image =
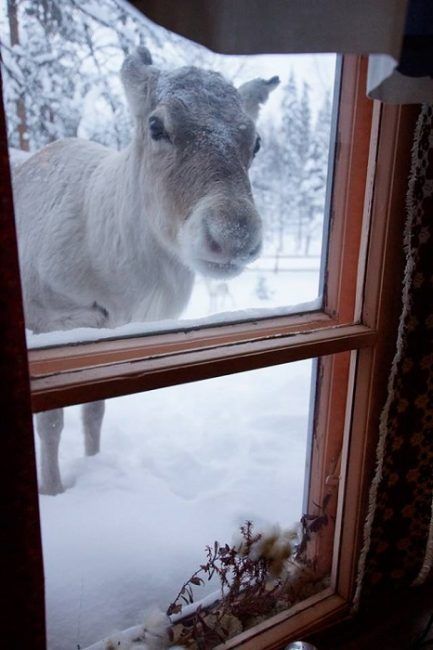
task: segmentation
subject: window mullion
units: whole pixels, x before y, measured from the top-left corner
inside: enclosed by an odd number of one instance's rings
[[[365,326],[356,324],[328,328],[262,340],[228,344],[205,350],[195,350],[184,353],[144,358],[140,360],[101,365],[89,368],[47,373],[31,377],[33,411],[39,411],[82,402],[86,402],[179,384],[301,360],[374,345],[376,338],[376,331]]]

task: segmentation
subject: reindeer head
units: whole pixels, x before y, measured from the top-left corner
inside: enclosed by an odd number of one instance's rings
[[[267,80],[255,79],[236,89],[218,73],[193,67],[185,67],[166,73],[154,68],[149,51],[139,47],[134,54],[126,58],[120,73],[136,126],[134,145],[139,154],[139,181],[144,211],[154,234],[161,244],[191,269],[213,277],[233,277],[260,254],[262,243],[262,225],[253,200],[247,171],[260,147],[260,139],[254,126],[259,109],[279,82],[278,76]]]

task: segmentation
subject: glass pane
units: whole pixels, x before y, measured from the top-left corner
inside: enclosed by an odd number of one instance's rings
[[[300,55],[220,56],[159,27],[119,0],[105,0],[89,3],[26,0],[5,3],[9,12],[1,17],[4,93],[12,157],[21,264],[30,347],[93,338],[115,336],[179,327],[178,318],[227,321],[312,309],[320,307],[320,267],[326,243],[324,231],[328,160],[332,160],[336,57],[332,55]],[[119,72],[126,55],[138,45],[147,47],[153,58],[153,66],[144,50],[124,67],[123,82],[130,102],[128,107]],[[131,110],[139,127],[134,136]],[[180,67],[194,64],[200,71]],[[79,137],[61,144],[53,141]],[[85,142],[91,140],[108,149]],[[28,157],[47,146],[42,153]]]
[[[102,428],[102,446],[100,454],[83,457],[80,407],[65,410],[65,423],[60,448],[60,471],[65,491],[54,496],[40,495],[46,583],[49,650],[84,647],[118,630],[143,623],[149,611],[156,607],[165,612],[185,581],[206,561],[205,547],[216,542],[234,544],[241,526],[248,520],[253,523],[255,531],[268,531],[278,525],[284,532],[299,521],[303,511],[303,491],[306,463],[309,458],[308,425],[314,363],[309,360],[290,364],[108,400]],[[53,436],[59,429],[59,412],[38,416],[37,427],[45,427],[49,439],[48,456],[52,453]],[[219,593],[219,582],[214,579],[199,588],[194,586],[196,602],[207,595]],[[40,485],[44,488],[44,477],[40,475]]]

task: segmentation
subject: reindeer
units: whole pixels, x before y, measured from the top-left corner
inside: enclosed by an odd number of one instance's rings
[[[259,109],[279,82],[278,77],[251,80],[237,89],[216,72],[186,66],[167,73],[156,68],[147,49],[142,47],[125,59],[120,74],[136,127],[132,143],[119,153],[93,142],[72,138],[51,143],[14,169],[14,192],[26,325],[36,333],[80,327],[113,328],[127,323],[177,317],[189,301],[195,272],[214,278],[232,278],[260,254],[262,242],[261,220],[254,204],[247,171],[261,144],[254,125]],[[41,470],[40,493],[54,495],[63,491],[57,454],[64,420],[62,408],[37,414],[36,425],[41,445]],[[83,404],[82,416],[87,456],[99,452],[104,401]]]

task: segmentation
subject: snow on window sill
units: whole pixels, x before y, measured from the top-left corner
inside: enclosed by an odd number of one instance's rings
[[[31,349],[112,339],[127,338],[160,333],[190,330],[216,325],[229,324],[245,321],[254,321],[266,318],[298,314],[320,310],[322,303],[322,296],[312,301],[291,306],[272,309],[261,308],[223,312],[202,318],[185,320],[179,319],[156,321],[144,323],[132,323],[111,329],[79,328],[63,331],[57,331],[35,334],[30,330],[26,330],[27,347]]]

